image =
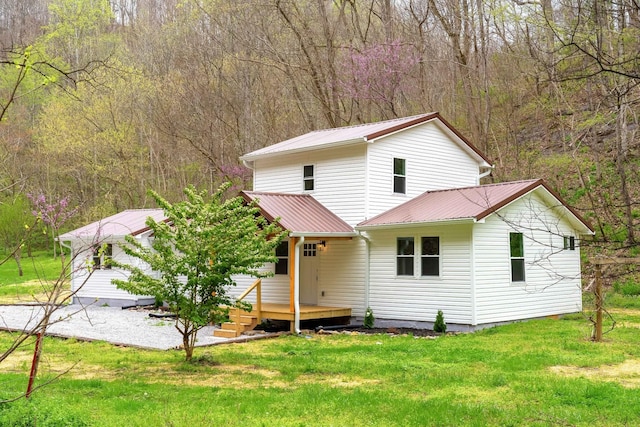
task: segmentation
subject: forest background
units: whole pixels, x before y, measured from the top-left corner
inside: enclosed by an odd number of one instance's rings
[[[239,155],[312,130],[363,123],[437,111],[494,161],[496,168],[488,181],[495,182],[542,177],[592,223],[598,235],[585,252],[637,256],[640,210],[638,109],[640,74],[640,6],[636,0],[299,0],[3,0],[0,6],[0,233],[7,248],[18,216],[30,214],[28,195],[44,195],[48,201],[65,200],[79,208],[66,227],[84,224],[128,208],[155,207],[146,190],[153,189],[171,201],[179,200],[188,183],[213,192],[223,180],[232,179],[238,188],[250,188],[251,173],[238,162]]]

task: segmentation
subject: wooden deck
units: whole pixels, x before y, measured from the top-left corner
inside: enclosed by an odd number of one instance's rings
[[[351,308],[320,306],[300,305],[300,320],[304,320],[321,319],[337,317],[351,317]],[[261,317],[264,319],[285,320],[292,322],[294,321],[294,313],[290,311],[290,307],[289,304],[281,304],[267,303],[263,302],[262,304]]]

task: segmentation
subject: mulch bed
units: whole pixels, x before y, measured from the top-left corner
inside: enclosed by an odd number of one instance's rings
[[[404,328],[388,327],[390,328],[375,328],[353,327],[347,327],[345,328],[332,328],[327,330],[323,329],[319,329],[315,332],[322,334],[334,333],[355,334],[376,334],[399,335],[408,335],[418,337],[437,337],[443,334],[426,329]]]

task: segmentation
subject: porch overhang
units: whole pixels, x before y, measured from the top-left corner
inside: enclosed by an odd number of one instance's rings
[[[351,239],[358,236],[357,232],[347,223],[328,209],[309,194],[295,194],[242,191],[241,196],[249,203],[254,203],[260,210],[261,215],[269,221],[277,223],[284,231],[288,232],[289,242],[289,291],[290,295],[289,314],[293,316],[292,331],[298,333],[301,319],[300,298],[300,259],[304,243],[311,241],[341,239]]]

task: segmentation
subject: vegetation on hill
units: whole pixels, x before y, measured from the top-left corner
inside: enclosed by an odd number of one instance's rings
[[[143,0],[132,2],[109,0],[29,0],[5,4],[0,11],[0,202],[6,204],[23,194],[44,192],[53,201],[70,195],[72,205],[81,207],[74,224],[86,223],[123,209],[151,206],[146,190],[152,188],[174,202],[182,197],[180,190],[190,184],[211,192],[227,179],[248,187],[251,174],[238,163],[238,155],[311,130],[369,122],[437,110],[492,159],[497,167],[489,180],[497,181],[541,177],[550,182],[597,230],[597,239],[588,255],[598,252],[635,255],[638,249],[640,154],[637,114],[640,76],[640,10],[634,1],[598,2],[579,0],[520,2],[501,0],[463,2],[456,0],[285,1]]]

